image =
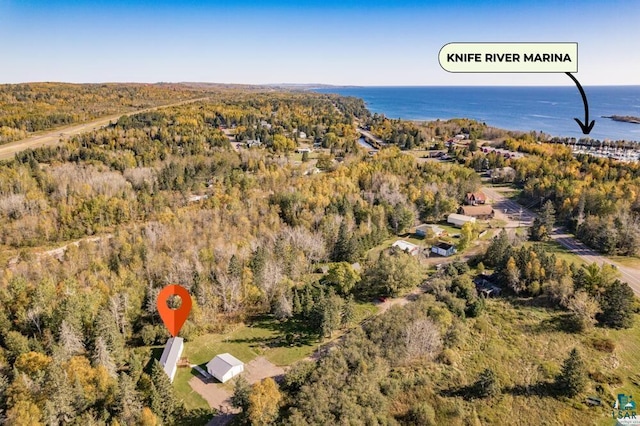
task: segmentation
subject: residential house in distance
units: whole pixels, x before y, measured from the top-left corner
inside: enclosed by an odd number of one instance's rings
[[[403,251],[405,251],[412,255],[417,255],[420,251],[420,247],[412,243],[402,240],[398,240],[392,244],[392,247],[395,247]]]
[[[475,206],[461,206],[458,211],[458,213],[467,216],[472,217],[483,220],[490,219],[494,217],[494,209],[489,205],[477,205]]]
[[[266,120],[261,120],[260,125],[264,128],[268,130],[271,130],[272,126],[273,125],[269,124]]]
[[[306,139],[307,138],[307,134],[304,132],[299,132],[298,137],[302,139]]]
[[[515,180],[516,172],[514,168],[507,166],[505,167],[493,169],[488,172],[492,182],[512,182]]]
[[[483,192],[477,191],[479,192],[468,193],[466,194],[465,199],[465,204],[474,206],[477,205],[482,205],[486,204],[486,196]]]
[[[469,222],[473,223],[477,222],[475,217],[466,216],[462,214],[459,214],[453,213],[448,216],[447,221],[449,223],[453,225],[454,226],[459,227],[461,228],[465,223]]]
[[[436,245],[432,246],[431,251],[432,252],[444,257],[448,257],[456,253],[456,249],[454,245],[444,242],[438,242]]]
[[[244,371],[244,363],[228,353],[224,353],[214,357],[213,359],[206,364],[207,372],[218,380],[223,383],[238,375]]]
[[[500,296],[502,289],[496,285],[493,277],[482,274],[474,278],[474,283],[479,294],[483,295],[485,297],[495,297]]]
[[[260,140],[261,139],[254,140],[253,139],[245,141],[246,148],[259,147],[263,144],[262,143]]]
[[[168,339],[160,359],[160,363],[168,376],[172,383],[176,372],[178,360],[179,360],[184,348],[184,343],[183,338],[177,337],[173,337]]]
[[[437,237],[441,236],[445,231],[440,227],[434,224],[422,224],[416,227],[415,235],[423,238],[428,236],[433,235]]]

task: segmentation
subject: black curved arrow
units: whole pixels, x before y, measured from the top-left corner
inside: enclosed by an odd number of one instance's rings
[[[576,78],[569,72],[565,73],[574,81],[578,88],[581,94],[584,105],[585,113],[585,123],[581,122],[578,118],[573,118],[579,125],[584,135],[588,135],[591,131],[595,123],[595,120],[592,120],[589,124],[589,111],[587,99],[586,95],[582,87]]]

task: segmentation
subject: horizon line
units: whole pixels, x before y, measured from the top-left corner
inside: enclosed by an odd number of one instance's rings
[[[242,83],[220,82],[194,81],[158,81],[154,82],[134,81],[107,81],[85,82],[61,81],[42,80],[40,81],[29,81],[9,83],[0,82],[0,85],[51,84],[64,84],[81,85],[104,84],[119,84],[124,85],[131,84],[158,85],[167,84],[190,85],[196,84],[211,85],[241,86],[262,87],[290,87],[313,88],[409,88],[432,87],[574,87],[574,84],[532,84],[520,85],[498,84],[479,84],[475,85],[469,84],[346,84],[324,83]],[[633,87],[640,86],[640,83],[632,84],[583,84],[584,87]]]

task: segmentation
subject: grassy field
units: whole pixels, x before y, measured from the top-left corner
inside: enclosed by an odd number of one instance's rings
[[[546,241],[542,242],[525,242],[524,244],[528,246],[535,244],[540,245],[549,253],[555,254],[558,259],[564,260],[570,263],[574,263],[578,266],[585,264],[585,262],[578,256],[569,250],[554,241]]]
[[[616,262],[624,266],[635,268],[639,268],[640,270],[640,258],[636,257],[628,256],[608,256],[608,258],[615,262]]]
[[[194,377],[196,377],[195,369],[187,368],[179,368],[176,373],[173,384],[174,388],[179,399],[183,401],[185,408],[189,410],[200,409],[209,409],[209,404],[205,399],[192,389],[188,382]]]
[[[490,367],[496,372],[502,387],[502,394],[488,400],[468,400],[460,396],[448,396],[438,400],[436,404],[455,407],[460,412],[475,416],[484,424],[540,424],[610,425],[615,424],[610,417],[611,407],[617,394],[622,392],[635,395],[640,393],[640,330],[640,320],[629,330],[615,330],[595,328],[583,334],[576,334],[566,331],[564,325],[566,320],[564,312],[535,306],[532,299],[514,299],[510,300],[488,300],[486,315],[464,322],[468,331],[457,345],[451,365],[433,364],[430,379],[441,395],[474,382],[483,369]],[[572,399],[558,398],[551,395],[549,384],[560,370],[563,361],[575,346],[584,358],[590,376],[589,387],[583,395]],[[604,404],[600,407],[590,407],[582,402],[588,396],[599,397]],[[604,350],[592,342],[607,339],[616,347],[611,351]]]
[[[328,343],[328,341],[319,342],[315,337],[307,337],[293,321],[280,322],[271,317],[262,317],[248,324],[240,324],[231,332],[224,334],[206,334],[185,342],[185,348],[182,356],[188,358],[190,363],[199,365],[206,369],[205,364],[211,360],[215,355],[222,353],[229,353],[246,363],[251,361],[259,356],[263,356],[272,363],[279,366],[288,366],[311,355],[320,346]],[[183,400],[187,409],[208,408],[208,403],[192,389],[188,382],[197,374],[190,368],[179,368],[174,379],[174,387],[179,398]],[[358,326],[359,322],[377,313],[379,309],[371,303],[357,303],[354,320],[350,327]],[[152,357],[159,359],[162,351],[161,347],[152,348]],[[293,336],[293,340],[287,342],[286,335]],[[334,339],[339,337],[343,333],[334,333]]]

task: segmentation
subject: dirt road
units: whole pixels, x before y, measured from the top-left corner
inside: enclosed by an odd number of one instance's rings
[[[615,266],[620,273],[620,280],[626,282],[633,290],[638,297],[640,297],[640,270],[620,264],[593,250],[588,247],[568,233],[562,228],[555,228],[551,236],[552,239],[578,256],[587,263],[596,263],[600,265],[607,263]],[[510,228],[518,227],[522,225],[530,226],[533,220],[537,216],[533,212],[521,206],[514,201],[507,198],[505,192],[493,187],[484,186],[482,190],[488,197],[495,208],[497,218],[504,218],[507,222],[507,227]],[[506,208],[507,213],[504,212]]]
[[[62,139],[85,132],[91,131],[108,125],[111,121],[115,121],[123,115],[129,115],[156,110],[162,108],[181,105],[208,99],[207,97],[178,102],[140,110],[122,113],[105,117],[88,122],[65,127],[61,127],[34,135],[22,140],[0,145],[0,160],[11,159],[16,153],[29,148],[35,148],[45,146],[51,146],[57,144]]]

